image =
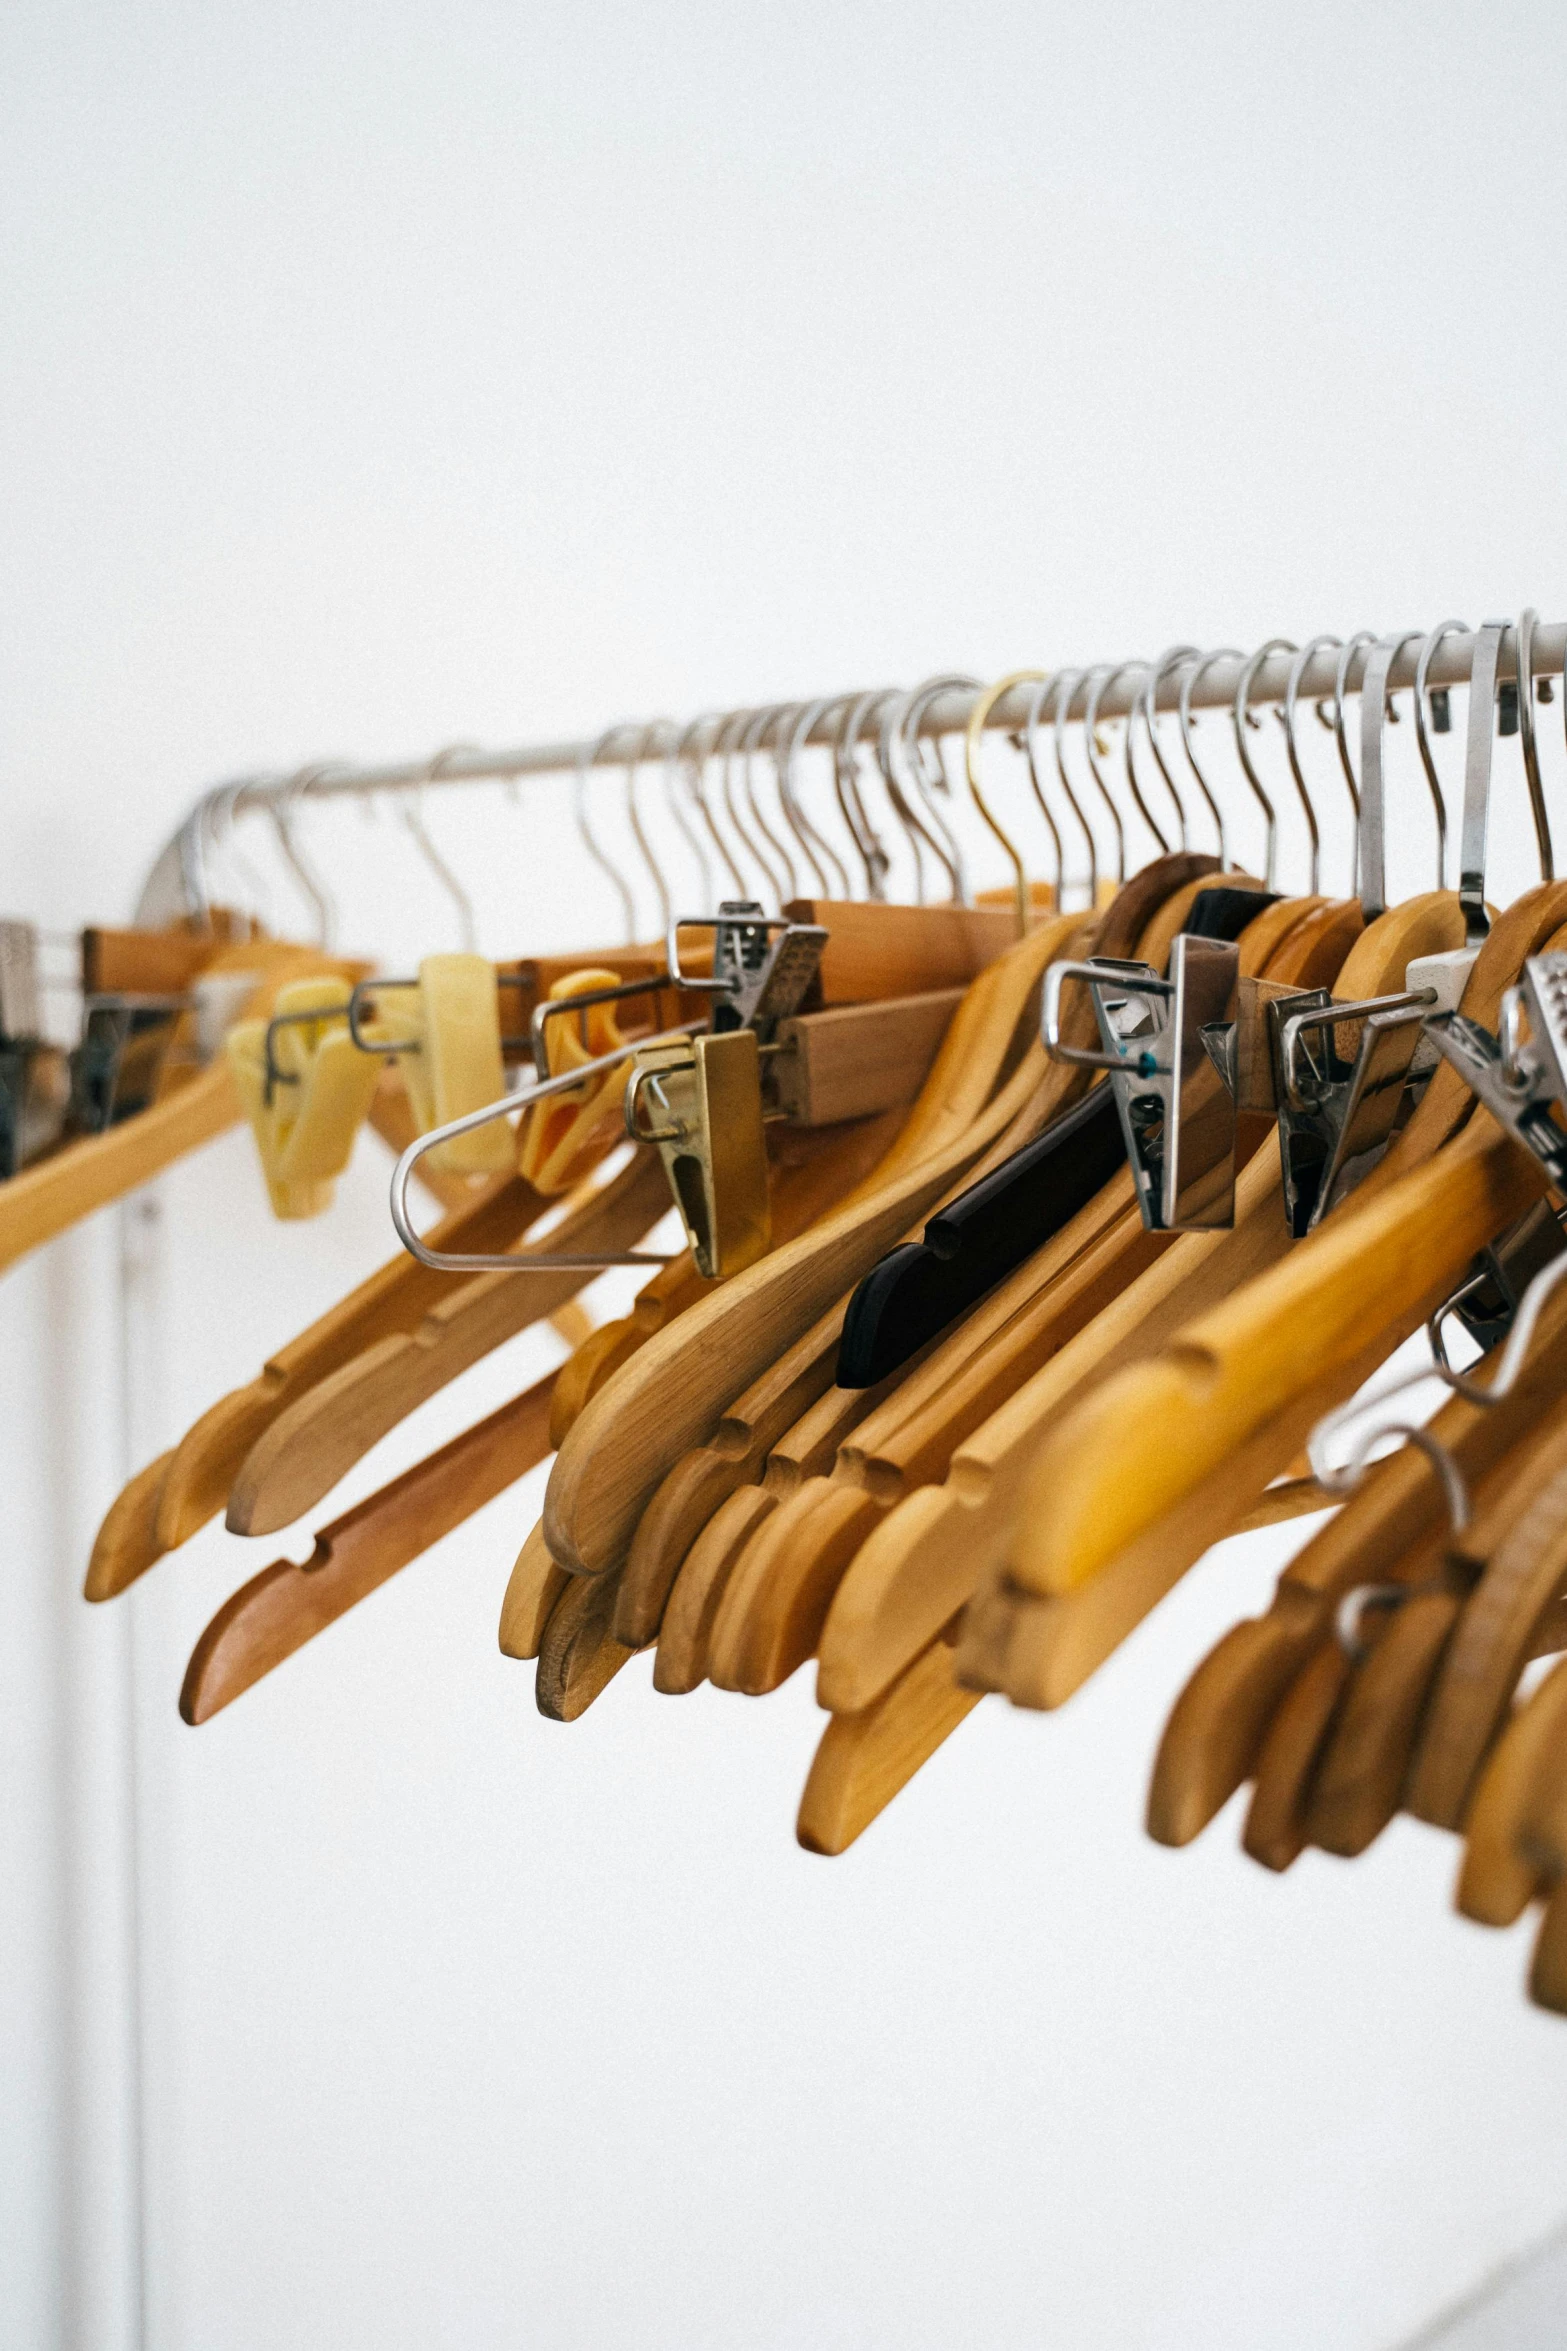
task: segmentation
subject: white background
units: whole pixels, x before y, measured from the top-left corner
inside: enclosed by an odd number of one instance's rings
[[[0,20],[0,422],[7,451],[0,668],[3,907],[59,926],[126,915],[161,842],[202,784],[247,769],[591,732],[613,720],[920,676],[1516,611],[1565,614],[1560,113],[1567,29],[1554,7],[661,7],[28,5]],[[1391,2346],[1567,2211],[1567,2031],[1523,2002],[1524,1946],[1451,1917],[1451,1843],[1404,1822],[1353,1868],[1310,1855],[1278,1882],[1238,1857],[1233,1815],[1177,1856],[1141,1836],[1145,1772],[1168,1702],[1206,1643],[1269,1590],[1281,1539],[1228,1547],[1053,1721],[984,1706],[855,1851],[831,1864],[797,1852],[790,1825],[817,1726],[807,1674],[770,1702],[656,1698],[638,1665],[573,1729],[546,1724],[493,1640],[500,1593],[541,1482],[512,1491],[199,1734],[173,1712],[189,1644],[223,1595],[281,1549],[207,1532],[112,1610],[75,1598],[92,1530],[121,1479],[388,1252],[384,1155],[367,1143],[329,1219],[275,1228],[238,1135],[173,1170],[141,1219],[101,1218],[0,1283],[6,1566],[0,1603],[0,2344],[181,2351],[428,2346]],[[544,786],[515,808],[486,791],[431,812],[500,953],[603,935],[608,918]],[[397,957],[452,940],[431,878],[356,817],[313,833],[352,944]],[[512,1391],[559,1352],[542,1334],[476,1371],[369,1458],[344,1503]],[[133,1814],[141,1853],[139,2034],[125,2032],[122,1853]],[[1492,861],[1500,890],[1527,877],[1512,764]],[[1409,882],[1427,878],[1424,802],[1408,797],[1394,844]],[[126,2042],[141,2050],[145,2130],[132,2145]]]

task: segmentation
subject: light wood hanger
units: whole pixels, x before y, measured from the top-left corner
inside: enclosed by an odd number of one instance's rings
[[[957,1139],[927,1153],[917,1166],[729,1281],[678,1327],[657,1335],[590,1402],[557,1454],[546,1499],[544,1528],[552,1553],[577,1574],[602,1574],[622,1563],[646,1500],[682,1453],[707,1438],[727,1406],[977,1159],[1039,1090],[1044,1073],[1042,1050],[1031,1045],[980,1117],[967,1119]],[[959,1011],[930,1083],[969,1089],[979,1070],[994,1084],[1006,1066],[1040,971],[1083,926],[1078,916],[1045,923],[974,983],[984,1007],[975,1036]]]
[[[935,1355],[845,1440],[832,1472],[789,1497],[763,1528],[758,1518],[745,1553],[730,1563],[728,1587],[712,1623],[710,1673],[719,1686],[758,1694],[779,1685],[816,1648],[827,1608],[863,1540],[904,1493],[945,1476],[953,1451],[1001,1402],[1137,1276],[1177,1236],[1145,1231],[1135,1208],[1131,1176],[1123,1170],[1085,1210],[940,1344]],[[1240,934],[1242,973],[1261,970],[1303,917],[1299,901],[1268,905]],[[1200,883],[1186,885],[1160,910],[1138,944],[1138,957],[1161,967],[1173,939],[1169,906],[1188,914]]]
[[[346,1513],[318,1536],[311,1557],[301,1565],[285,1559],[264,1569],[222,1606],[198,1639],[187,1669],[178,1704],[187,1724],[204,1723],[547,1456],[551,1374]]]
[[[793,1342],[728,1409],[707,1441],[674,1464],[639,1517],[617,1604],[616,1629],[623,1640],[644,1641],[653,1636],[679,1565],[710,1518],[737,1488],[761,1477],[766,1460],[790,1426],[831,1384],[845,1299],[840,1299],[800,1338]],[[1159,903],[1171,890],[1215,872],[1216,859],[1184,854],[1158,861],[1128,884],[1097,934],[1102,952],[1125,953],[1135,944]],[[953,1126],[982,1098],[973,1033],[954,1027],[928,1094],[933,1101],[952,1084]],[[1019,1114],[1018,1127],[1028,1127],[1037,1117],[1037,1097],[1030,1097]],[[991,1156],[1001,1156],[1013,1145],[1006,1131]],[[966,1072],[971,1090],[960,1095],[955,1082]],[[976,1025],[983,1009],[975,1001],[973,1018]]]
[[[1458,1910],[1478,1922],[1503,1927],[1512,1925],[1536,1896],[1546,1893],[1561,1867],[1563,1849],[1560,1833],[1551,1834],[1552,1797],[1567,1736],[1567,1663],[1564,1659],[1513,1713],[1481,1774],[1465,1825],[1466,1843],[1455,1895]]]
[[[834,1711],[854,1712],[874,1701],[1000,1565],[1029,1464],[1054,1419],[1096,1381],[1158,1347],[1196,1313],[1286,1256],[1291,1244],[1279,1204],[1278,1144],[1269,1140],[1242,1171],[1237,1182],[1235,1230],[1227,1233],[1182,1235],[957,1449],[944,1485],[922,1489],[901,1502],[864,1545],[839,1590],[823,1634],[821,1695]],[[1347,958],[1335,987],[1345,1000],[1386,991],[1391,977],[1401,983],[1412,937],[1453,944],[1456,900],[1432,894],[1413,921],[1405,908],[1369,927]]]
[[[1358,1573],[1354,1542],[1369,1501],[1357,1493],[1336,1521],[1281,1578],[1279,1598],[1266,1617],[1236,1627],[1197,1671],[1171,1716],[1155,1772],[1149,1812],[1150,1833],[1163,1842],[1183,1843],[1196,1834],[1250,1773],[1267,1720],[1322,1631],[1326,1615],[1353,1583],[1393,1573],[1394,1556],[1377,1550],[1364,1576]],[[1524,959],[1552,941],[1567,906],[1567,889],[1558,883],[1532,890],[1496,920],[1464,991],[1463,1008],[1469,1016],[1494,1027],[1503,990],[1515,981]],[[1552,1392],[1531,1365],[1518,1392],[1488,1412],[1454,1399],[1433,1424],[1468,1473],[1478,1476],[1537,1417]],[[1443,1063],[1385,1161],[1364,1181],[1359,1197],[1373,1197],[1463,1121],[1471,1105],[1458,1073]],[[1428,1513],[1434,1506],[1432,1482],[1420,1455],[1411,1454],[1398,1474]],[[1313,1575],[1321,1578],[1319,1606],[1304,1613],[1298,1596]],[[1557,1328],[1558,1309],[1551,1303],[1542,1326],[1547,1335]]]
[[[242,1111],[227,1065],[221,1058],[161,1094],[149,1107],[98,1134],[78,1137],[0,1184],[0,1270],[92,1213],[144,1184],[175,1160],[239,1123]],[[363,966],[323,957],[320,952],[280,941],[248,940],[221,947],[202,961],[200,972],[255,971],[259,976],[252,1009],[266,1009],[278,988],[298,978],[326,971],[351,979],[362,975]]]

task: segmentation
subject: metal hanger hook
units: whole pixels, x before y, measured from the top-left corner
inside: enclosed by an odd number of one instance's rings
[[[1052,736],[1054,761],[1058,778],[1086,839],[1089,870],[1089,906],[1096,909],[1099,901],[1099,881],[1097,839],[1073,788],[1065,756],[1065,733],[1069,718],[1071,701],[1087,673],[1064,669],[1057,674],[1053,689]]]
[[[609,879],[620,900],[625,928],[625,944],[635,944],[636,926],[635,903],[629,884],[598,841],[589,822],[587,803],[587,786],[591,770],[614,741],[637,725],[637,721],[621,721],[610,726],[590,745],[584,745],[577,759],[574,780],[575,813],[579,833],[591,859]]]
[[[1126,848],[1124,820],[1096,759],[1090,713],[1097,719],[1098,702],[1113,671],[1112,665],[1100,664],[1083,671],[1081,678],[1085,698],[1083,728],[1085,754],[1092,778],[1110,815],[1116,847],[1116,879],[1119,887],[1126,880]]]
[[[1016,917],[1019,937],[1026,936],[1032,913],[1029,883],[1022,855],[986,800],[979,784],[980,749],[985,726],[990,714],[1007,693],[1024,684],[1048,684],[1048,674],[1035,669],[1023,669],[1008,673],[981,691],[971,708],[964,736],[964,765],[970,796],[988,828],[1000,844],[1013,869]]]
[[[1226,824],[1221,808],[1196,755],[1193,739],[1195,723],[1190,706],[1195,689],[1209,668],[1223,660],[1243,660],[1239,648],[1221,648],[1201,655],[1183,670],[1177,705],[1180,734],[1186,757],[1216,825],[1218,852],[1221,870],[1229,870]]]
[[[1109,793],[1098,767],[1097,735],[1101,698],[1123,674],[1141,675],[1144,684],[1133,691],[1125,720],[1123,739],[1123,767],[1133,800],[1163,854],[1170,854],[1171,845],[1146,802],[1136,774],[1133,746],[1134,719],[1152,671],[1145,660],[1127,660],[1097,675],[1085,712],[1085,749],[1089,763],[1102,792]]]
[[[1282,721],[1290,770],[1308,827],[1309,845],[1309,894],[1318,895],[1320,883],[1320,827],[1301,759],[1297,730],[1297,712],[1300,687],[1306,668],[1318,654],[1341,646],[1342,639],[1330,632],[1313,637],[1295,654],[1288,673],[1282,709]]]
[[[1021,739],[1033,795],[1049,833],[1053,848],[1055,870],[1053,887],[1055,912],[1064,912],[1066,885],[1064,850],[1060,830],[1043,788],[1038,751],[1038,732],[1043,703],[1053,687],[1055,673],[1038,673],[1038,680],[1029,699]]]
[[[1447,818],[1445,800],[1430,740],[1427,683],[1431,662],[1438,648],[1448,635],[1467,633],[1467,622],[1450,618],[1425,635],[1421,641],[1414,684],[1414,714],[1417,745],[1435,810],[1438,832],[1437,889],[1445,887],[1447,831]]]
[[[873,901],[884,902],[891,861],[881,837],[870,820],[860,786],[859,758],[860,736],[870,716],[896,695],[896,689],[879,689],[854,697],[845,697],[844,715],[833,745],[834,784],[840,808],[866,872],[867,896]]]
[[[477,928],[472,900],[458,876],[439,851],[424,822],[420,794],[417,788],[409,792],[401,807],[404,822],[424,858],[456,906],[463,951],[469,953],[477,952]],[[455,743],[435,754],[428,763],[427,776],[430,782],[437,781],[452,758],[464,751],[474,752],[480,747],[471,743]]]
[[[705,788],[706,770],[726,721],[723,713],[709,712],[691,721],[680,736],[675,751],[676,766],[686,774],[691,795],[719,858],[731,877],[736,898],[746,899],[750,894],[746,880],[716,822]],[[705,731],[710,737],[704,747],[696,747]]]
[[[1251,689],[1263,664],[1276,653],[1296,654],[1297,648],[1293,641],[1276,636],[1257,648],[1246,662],[1238,682],[1232,710],[1234,734],[1238,756],[1249,786],[1263,809],[1265,821],[1265,847],[1263,878],[1269,890],[1273,887],[1276,868],[1277,836],[1277,814],[1253,762],[1246,738],[1248,729],[1261,725],[1252,715],[1249,706]],[[1313,875],[1315,871],[1317,845],[1315,815],[1307,797],[1306,806],[1313,839]]]
[[[712,871],[705,848],[681,804],[679,780],[685,745],[693,728],[681,729],[677,722],[670,720],[650,721],[644,748],[660,733],[664,738],[661,765],[663,797],[668,814],[685,841],[700,874],[700,903],[704,912],[712,910],[715,904]]]
[[[271,814],[286,859],[313,906],[317,921],[317,944],[325,950],[332,946],[336,927],[336,906],[328,887],[309,865],[300,847],[294,824],[294,812],[311,784],[345,763],[339,762],[317,762],[302,768],[285,783],[277,799],[271,803]]]
[[[1336,667],[1330,721],[1352,811],[1352,888],[1358,892],[1360,884],[1361,821],[1362,817],[1360,784],[1350,754],[1344,707],[1350,670],[1357,652],[1376,643],[1376,632],[1362,629],[1343,642]]]
[[[1141,697],[1141,707],[1147,741],[1176,813],[1178,837],[1183,852],[1190,846],[1189,815],[1171,767],[1165,758],[1157,727],[1157,698],[1166,676],[1186,662],[1200,657],[1200,647],[1183,644],[1167,648],[1151,666]]]
[[[652,880],[660,917],[660,936],[667,936],[672,912],[672,901],[664,874],[643,826],[636,796],[636,781],[640,766],[656,734],[662,731],[676,732],[675,721],[655,718],[644,725],[634,741],[625,765],[625,784],[628,821],[642,859]]]
[[[779,907],[800,895],[795,869],[786,845],[771,829],[759,801],[754,770],[755,753],[768,733],[785,713],[787,705],[775,704],[758,710],[752,714],[740,737],[741,772],[747,805],[753,820],[779,861],[783,876],[779,899]]]
[[[796,783],[798,756],[811,730],[842,697],[824,696],[799,707],[783,732],[781,750],[774,750],[780,800],[801,847],[829,900],[835,893],[822,867],[830,867],[837,884],[836,894],[845,901],[853,896],[848,872],[832,847],[812,821],[800,798]]]
[[[1539,760],[1534,707],[1535,685],[1533,652],[1538,613],[1531,607],[1520,613],[1516,627],[1517,687],[1521,747],[1535,830],[1542,882],[1554,879],[1553,848]]]

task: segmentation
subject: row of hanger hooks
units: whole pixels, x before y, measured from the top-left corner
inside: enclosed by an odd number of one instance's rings
[[[1463,684],[1500,711],[1501,732],[1518,734],[1542,878],[1553,875],[1553,847],[1541,775],[1536,703],[1549,701],[1567,649],[1567,627],[1542,628],[1530,610],[1514,626],[1445,620],[1430,630],[1268,639],[1252,652],[1175,643],[1155,658],[1010,672],[992,683],[944,672],[910,688],[889,687],[675,719],[623,720],[583,743],[492,755],[459,741],[422,762],[379,770],[317,760],[284,777],[242,779],[204,793],[158,864],[140,912],[209,913],[220,867],[258,900],[259,876],[238,846],[240,816],[263,810],[322,945],[336,937],[336,896],[301,840],[304,806],[350,793],[371,807],[388,798],[454,911],[463,947],[477,945],[473,898],[426,824],[424,798],[432,787],[567,772],[573,781],[575,823],[587,858],[616,895],[628,940],[638,933],[637,889],[591,812],[599,776],[619,769],[627,840],[650,885],[664,931],[689,887],[674,888],[659,849],[660,827],[696,876],[704,909],[730,894],[778,907],[800,896],[885,898],[895,870],[906,870],[915,902],[973,902],[973,882],[959,814],[963,796],[1010,866],[1020,922],[1036,902],[1018,814],[1000,798],[984,738],[1001,735],[1023,767],[1027,809],[1043,828],[1045,892],[1058,904],[1124,880],[1138,827],[1156,851],[1211,849],[1227,869],[1235,856],[1237,781],[1261,825],[1260,875],[1271,887],[1279,864],[1281,797],[1294,801],[1303,830],[1307,888],[1318,891],[1323,865],[1322,794],[1344,796],[1356,887],[1374,896],[1384,854],[1379,790],[1375,840],[1361,840],[1367,761],[1381,784],[1384,727],[1400,722],[1397,695],[1411,693],[1414,740],[1434,819],[1434,879],[1440,887],[1448,864],[1449,814],[1432,736],[1451,730],[1450,687]],[[1236,774],[1222,779],[1198,732],[1200,711],[1225,713]],[[822,749],[838,846],[806,800],[805,754]],[[1303,701],[1326,739],[1324,761],[1306,750]],[[1280,755],[1262,750],[1266,705],[1279,725]],[[1361,697],[1359,764],[1352,748],[1347,705]],[[652,773],[660,822],[649,824],[645,794]],[[962,792],[948,746],[961,739]]]

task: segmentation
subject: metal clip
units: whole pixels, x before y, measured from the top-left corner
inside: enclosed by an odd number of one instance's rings
[[[671,922],[668,938],[669,979],[678,987],[707,991],[720,999],[713,1012],[714,1032],[750,1027],[767,1043],[779,1021],[796,1013],[816,976],[828,936],[826,928],[767,917],[758,901],[722,901],[716,916],[679,916]],[[688,928],[710,928],[713,932],[713,975],[692,976],[681,971],[677,934]]]
[[[1209,1042],[1215,1030],[1234,1029],[1240,952],[1234,943],[1182,933],[1172,943],[1169,980],[1161,980],[1149,964],[1096,959],[1053,963],[1046,971],[1041,1037],[1053,1059],[1109,1070],[1144,1223],[1151,1230],[1216,1230],[1234,1223],[1236,1104]],[[1066,1045],[1061,1036],[1061,991],[1069,980],[1089,985],[1104,1050],[1096,1052]]]
[[[79,1134],[98,1134],[147,1107],[154,1098],[178,1020],[193,1002],[189,996],[105,993],[85,999],[81,1043],[70,1053],[70,1123]]]
[[[699,1273],[709,1280],[725,1279],[757,1261],[770,1247],[771,1225],[760,1081],[760,1052],[755,1029],[741,1028],[695,1036],[690,1041],[640,1047],[624,1107],[628,1135],[658,1147]],[[643,1099],[651,1098],[658,1124],[643,1123]]]
[[[1291,1233],[1298,1238],[1313,1228],[1385,1147],[1396,1124],[1424,1016],[1438,998],[1434,988],[1341,1004],[1326,990],[1315,990],[1271,1004],[1285,1207]],[[1336,1037],[1340,1023],[1363,1022],[1353,1060],[1340,1053]]]
[[[1426,1024],[1432,1041],[1494,1117],[1539,1160],[1557,1194],[1567,1199],[1567,1132],[1554,1114],[1567,1108],[1567,953],[1551,953],[1527,959],[1520,983],[1507,991],[1502,1000],[1498,1037],[1457,1011],[1433,1017]]]

